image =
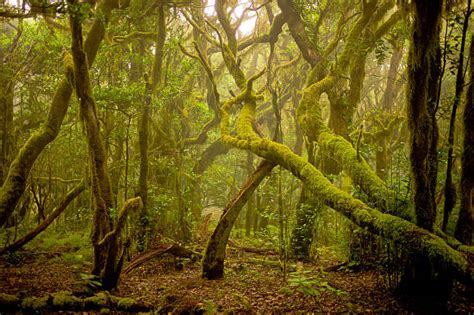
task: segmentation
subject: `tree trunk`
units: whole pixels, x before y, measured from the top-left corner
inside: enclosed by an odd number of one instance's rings
[[[460,212],[455,231],[456,238],[464,244],[469,245],[474,245],[473,235],[474,225],[474,139],[474,43],[473,45],[474,35],[471,35],[470,58],[470,77],[463,117],[464,133],[462,159],[461,182],[461,199]]]
[[[13,81],[6,76],[8,70],[3,64],[0,68],[0,139],[1,143],[0,152],[0,185],[3,184],[5,177],[7,173],[13,148],[12,136],[13,126]],[[0,59],[3,59],[1,51],[3,47],[0,47]]]
[[[245,233],[246,237],[250,237],[251,235],[251,231],[253,219],[253,217],[255,214],[255,207],[254,196],[252,195],[249,199],[247,203],[245,219]],[[249,177],[255,171],[253,163],[253,154],[249,152],[247,154],[247,162],[246,166],[248,175]]]
[[[391,112],[394,108],[393,102],[395,101],[397,92],[396,85],[398,75],[398,71],[403,54],[403,44],[398,47],[394,47],[392,56],[390,60],[390,67],[388,73],[386,85],[384,93],[382,100],[382,109]]]
[[[440,75],[440,54],[439,37],[442,0],[415,0],[414,15],[413,36],[409,52],[408,71],[408,104],[407,108],[408,124],[410,132],[410,158],[414,184],[414,200],[417,225],[429,231],[433,231],[436,215],[435,193],[436,189],[437,165],[437,152],[438,130],[435,116]]]
[[[312,243],[315,218],[316,213],[321,210],[321,205],[309,198],[307,188],[303,186],[298,204],[296,210],[296,223],[292,232],[291,242],[293,253],[298,260],[307,261],[310,257],[310,248]]]
[[[86,55],[83,48],[82,27],[80,17],[77,13],[71,12],[70,25],[72,33],[72,51],[74,63],[74,79],[77,96],[80,102],[80,111],[84,126],[89,149],[91,178],[91,184],[95,210],[94,217],[92,238],[94,246],[94,262],[93,273],[99,276],[104,269],[106,262],[107,247],[98,246],[98,243],[105,235],[113,229],[113,223],[109,212],[113,205],[113,196],[107,170],[107,164],[105,148],[100,133],[100,127],[97,112],[96,104],[91,91],[91,86],[89,74],[89,68]],[[72,6],[77,8],[80,5],[73,2]]]
[[[91,172],[91,184],[95,210],[94,215],[92,238],[94,249],[94,263],[92,273],[100,277],[102,281],[102,289],[109,290],[115,288],[118,282],[124,255],[119,253],[121,248],[120,233],[129,211],[141,208],[142,204],[140,196],[127,201],[120,212],[114,228],[110,212],[113,207],[113,196],[107,169],[106,151],[100,133],[100,126],[97,114],[97,107],[92,92],[87,57],[83,47],[82,27],[80,14],[83,4],[70,0],[70,24],[72,35],[72,51],[74,63],[74,76],[75,88],[80,104],[80,111],[84,126],[89,149]]]
[[[442,0],[417,0],[414,6],[414,17],[412,39],[410,45],[408,64],[408,100],[407,109],[408,125],[410,133],[410,161],[414,184],[413,194],[417,225],[433,233],[436,219],[436,205],[435,198],[437,178],[437,153],[438,131],[436,119],[437,101],[439,85],[441,56],[439,39],[442,4]],[[449,273],[444,270],[434,261],[430,261],[430,257],[424,253],[410,253],[400,284],[400,289],[418,295],[435,294],[445,299],[450,288]]]
[[[451,114],[448,137],[448,151],[446,173],[445,187],[444,192],[445,198],[442,227],[443,232],[446,232],[449,217],[456,202],[456,189],[452,177],[454,158],[453,154],[454,150],[454,144],[455,126],[457,110],[461,100],[464,84],[464,52],[467,32],[468,30],[469,18],[471,14],[471,0],[468,0],[468,4],[467,6],[463,24],[462,35],[458,64],[455,88],[455,94]]]
[[[218,279],[223,277],[224,271],[224,267],[225,251],[228,239],[233,226],[241,210],[247,201],[252,195],[254,191],[265,177],[269,174],[276,164],[264,160],[255,171],[246,181],[241,188],[239,192],[229,203],[226,207],[207,245],[202,263],[203,272],[202,273],[203,277],[210,279]]]
[[[144,102],[141,113],[138,134],[139,138],[140,158],[139,189],[138,194],[142,199],[144,205],[141,211],[140,220],[140,230],[138,233],[142,237],[146,235],[149,227],[148,208],[148,173],[149,163],[148,159],[149,143],[149,125],[151,114],[151,107],[154,93],[157,87],[161,84],[162,74],[162,66],[163,62],[164,46],[166,39],[166,31],[165,10],[162,4],[158,9],[158,27],[154,60],[151,71],[151,76],[146,83]],[[145,241],[141,239],[141,246],[143,247]]]

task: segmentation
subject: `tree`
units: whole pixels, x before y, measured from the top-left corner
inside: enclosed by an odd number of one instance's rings
[[[466,245],[473,245],[474,207],[473,199],[474,189],[474,162],[472,158],[474,151],[474,104],[473,100],[474,86],[473,84],[474,80],[474,50],[473,39],[471,35],[470,58],[470,82],[468,86],[463,118],[464,132],[462,162],[461,187],[461,202],[459,219],[458,219],[455,232],[456,238]]]

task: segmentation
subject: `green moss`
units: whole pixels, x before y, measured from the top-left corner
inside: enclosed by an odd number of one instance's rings
[[[0,300],[2,303],[3,304],[9,306],[14,306],[18,304],[20,300],[19,299],[17,296],[3,293],[0,293]]]
[[[66,73],[73,73],[74,71],[74,64],[72,54],[69,52],[65,52],[63,56],[64,68],[65,66]]]
[[[89,297],[84,299],[84,303],[86,308],[91,308],[95,309],[100,308],[105,308],[108,306],[109,298],[107,294],[103,292],[98,292],[95,296]]]
[[[44,296],[46,297],[37,298],[39,297],[34,297],[26,298],[22,301],[21,308],[27,310],[39,310],[44,309],[48,307],[49,296]]]
[[[80,306],[81,300],[73,295],[71,292],[67,291],[61,291],[52,295],[52,305],[56,307],[57,308],[64,308],[68,309],[73,308]]]
[[[117,302],[117,308],[121,310],[127,310],[131,309],[136,305],[136,301],[134,299],[128,298],[119,298]]]

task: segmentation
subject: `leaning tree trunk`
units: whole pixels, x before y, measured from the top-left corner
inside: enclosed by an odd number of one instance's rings
[[[80,183],[67,193],[67,194],[57,207],[56,207],[46,219],[34,229],[23,237],[0,251],[0,256],[7,252],[11,253],[17,251],[43,231],[62,213],[63,213],[70,203],[85,190],[85,185],[84,180]]]
[[[202,263],[202,276],[208,279],[218,279],[223,277],[224,271],[224,267],[225,251],[228,239],[233,226],[238,217],[239,214],[246,203],[260,183],[271,171],[274,168],[275,164],[264,160],[255,171],[246,181],[241,188],[239,192],[229,203],[226,207],[213,233],[208,242]]]
[[[455,235],[458,240],[467,245],[474,245],[473,235],[474,225],[474,139],[474,35],[471,36],[470,57],[470,82],[467,93],[466,101],[463,118],[464,128],[464,134],[462,160],[461,183],[461,199],[460,212],[455,231]]]
[[[73,89],[71,83],[71,79],[68,72],[66,77],[60,83],[53,98],[47,119],[39,129],[31,135],[11,164],[4,182],[0,190],[0,226],[3,226],[14,210],[25,190],[29,173],[35,161],[46,146],[55,139],[58,134],[67,110]],[[105,0],[99,3],[97,11],[97,17],[92,25],[87,38],[85,42],[84,49],[87,55],[87,60],[92,64],[105,33],[105,28],[112,10],[117,4],[117,0]],[[67,63],[65,68],[69,69]]]

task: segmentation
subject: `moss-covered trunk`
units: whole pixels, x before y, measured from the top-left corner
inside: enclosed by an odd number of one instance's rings
[[[440,72],[440,56],[439,35],[442,4],[441,0],[430,1],[426,0],[415,1],[412,37],[409,53],[408,68],[408,97],[407,110],[408,124],[410,132],[410,159],[413,178],[413,197],[415,206],[417,225],[428,230],[433,231],[436,215],[435,193],[436,189],[437,167],[437,150],[438,132],[435,114],[436,110]]]
[[[314,221],[315,223],[316,213],[320,211],[323,205],[318,204],[316,200],[312,200],[310,193],[304,185],[303,185],[296,210],[296,223],[293,229],[291,239],[292,250],[295,257],[299,260],[305,261],[310,259],[310,250],[313,239]]]
[[[142,199],[144,207],[140,216],[140,221],[141,229],[140,234],[145,234],[148,226],[148,216],[147,212],[148,198],[148,173],[149,163],[148,159],[149,145],[149,124],[151,116],[151,107],[153,98],[156,88],[160,85],[162,77],[162,66],[163,62],[164,46],[166,38],[165,10],[163,5],[160,5],[158,9],[158,27],[154,60],[151,71],[150,70],[151,75],[146,83],[146,85],[144,101],[140,117],[139,130],[138,132],[140,153],[140,162],[139,185],[138,194]]]
[[[109,212],[113,207],[113,196],[111,188],[109,176],[107,170],[107,160],[105,147],[101,138],[99,119],[97,115],[97,107],[92,93],[92,89],[89,74],[89,67],[83,45],[83,41],[81,19],[79,12],[81,5],[71,0],[70,24],[72,35],[72,54],[74,62],[74,80],[76,93],[80,103],[80,112],[83,122],[88,145],[90,160],[91,185],[95,211],[94,216],[92,239],[94,247],[94,262],[93,273],[99,276],[106,267],[107,253],[107,246],[101,246],[97,243],[108,233],[113,230],[113,223]]]
[[[441,54],[439,38],[442,6],[442,0],[429,1],[425,0],[419,0],[414,3],[413,9],[414,19],[412,29],[412,38],[410,44],[408,64],[408,92],[407,113],[410,136],[410,163],[413,181],[413,195],[417,225],[433,233],[437,212],[435,198],[436,190],[438,162],[437,152],[438,130],[436,116],[440,75]],[[435,294],[442,298],[446,297],[451,285],[449,273],[444,270],[424,253],[410,253],[400,284],[401,290],[421,295],[428,294]]]
[[[81,12],[85,9],[84,4],[78,3],[74,0],[70,0],[70,24],[72,35],[72,55],[74,62],[74,80],[76,93],[80,104],[80,113],[82,118],[87,139],[90,159],[90,173],[92,193],[94,202],[94,216],[92,236],[92,241],[94,248],[94,263],[92,273],[100,277],[102,281],[102,289],[109,290],[117,286],[124,256],[121,240],[121,230],[130,211],[139,209],[143,206],[140,197],[133,198],[127,201],[121,210],[116,221],[112,221],[110,211],[113,207],[113,195],[107,168],[107,160],[105,147],[101,138],[100,127],[95,100],[93,96],[89,72],[89,66],[83,44]]]
[[[13,149],[13,81],[8,76],[8,71],[7,67],[2,65],[0,68],[0,139],[1,143],[0,152],[0,185],[3,184],[10,162],[11,156]],[[3,48],[0,46],[0,59],[3,60],[1,49]]]
[[[238,217],[239,214],[246,203],[260,183],[271,171],[276,164],[264,160],[255,171],[246,181],[241,188],[239,192],[227,205],[212,235],[209,240],[203,257],[202,266],[202,276],[208,279],[218,279],[223,277],[224,271],[224,267],[225,251],[228,239],[233,226]]]
[[[470,74],[465,107],[463,117],[464,134],[462,158],[461,185],[461,201],[459,218],[456,225],[455,235],[458,240],[467,245],[474,245],[473,235],[474,227],[474,142],[474,43],[473,45],[474,35],[471,36],[470,57]]]
[[[9,168],[8,173],[0,190],[0,226],[2,226],[13,212],[20,198],[24,192],[29,173],[35,161],[46,146],[55,139],[59,132],[60,128],[68,107],[72,92],[72,86],[70,81],[70,77],[66,76],[60,83],[53,98],[51,106],[46,120],[37,131],[32,134],[12,162]],[[117,0],[104,0],[99,3],[97,17],[92,25],[84,45],[84,48],[87,55],[87,60],[92,64],[105,33],[105,29],[111,12],[117,5]],[[66,69],[70,69],[70,65],[66,65]]]

